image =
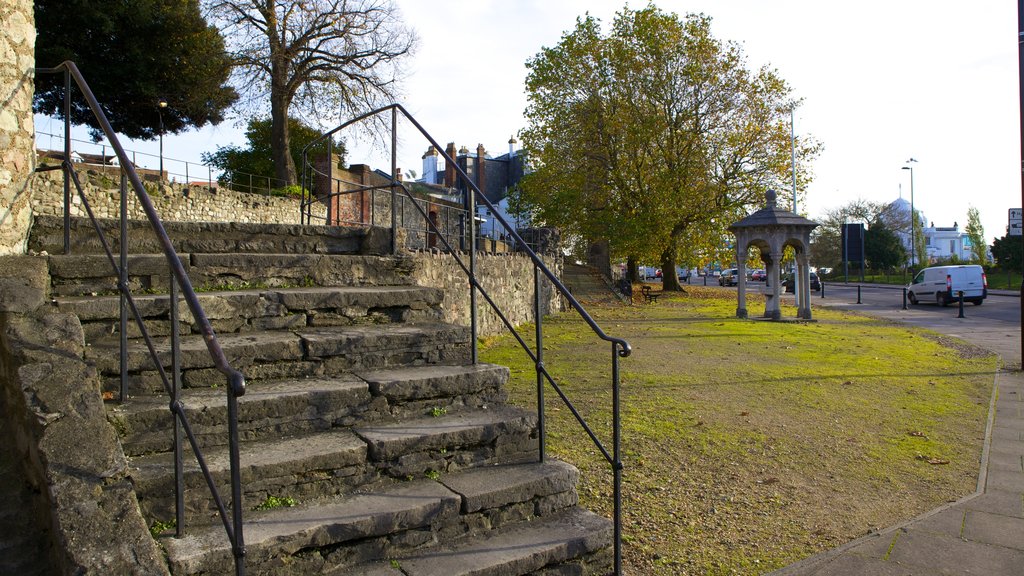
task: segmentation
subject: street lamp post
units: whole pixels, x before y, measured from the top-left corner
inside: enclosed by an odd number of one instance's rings
[[[917,163],[916,159],[911,158],[906,161],[907,165],[901,169],[910,171],[911,207],[910,215],[911,233],[911,276],[913,276],[914,268],[916,261],[916,242],[915,238],[916,220],[916,215],[914,205],[914,188],[913,167],[909,165],[911,163]]]
[[[163,182],[164,168],[163,159],[163,143],[164,127],[162,119],[162,109],[166,108],[168,104],[165,100],[162,99],[157,102],[157,108],[159,120],[159,169],[158,180],[161,191],[163,188]]]

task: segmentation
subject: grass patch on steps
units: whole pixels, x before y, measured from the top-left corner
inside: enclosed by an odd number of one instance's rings
[[[665,295],[656,305],[590,307],[589,311],[608,334],[629,340],[634,355],[621,360],[622,449],[624,465],[624,528],[627,574],[761,574],[970,494],[975,489],[996,357],[969,345],[946,346],[952,339],[862,316],[816,308],[814,322],[770,322],[736,319],[734,293],[689,286],[687,295]],[[611,452],[611,344],[597,339],[574,312],[545,318],[544,364]],[[582,505],[610,517],[612,508],[611,468],[549,386],[545,386],[549,453],[575,464],[582,472],[579,488]],[[532,364],[511,337],[488,338],[481,350],[481,360],[511,367],[510,398],[514,404],[536,408],[536,374]],[[748,307],[753,315],[763,301],[753,295]],[[532,340],[533,327],[524,327],[520,333]],[[795,317],[794,308],[783,308],[784,317]]]

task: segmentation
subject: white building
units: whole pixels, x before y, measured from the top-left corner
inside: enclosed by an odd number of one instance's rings
[[[958,225],[955,221],[952,227],[937,227],[931,222],[931,226],[923,229],[925,240],[928,262],[931,263],[942,260],[947,260],[953,256],[962,261],[966,261],[972,259],[970,238],[959,230]]]
[[[936,227],[934,223],[927,227],[923,227],[920,231],[924,238],[926,254],[915,254],[916,261],[922,265],[927,265],[956,256],[959,260],[966,261],[972,257],[970,240],[967,235],[959,230],[958,225],[955,221],[952,227]],[[905,198],[899,198],[890,204],[894,212],[899,213],[901,222],[886,222],[894,229],[901,240],[908,254],[908,263],[911,250],[911,236],[909,232],[909,226],[911,206]],[[926,221],[922,212],[917,210],[918,215],[921,221]]]

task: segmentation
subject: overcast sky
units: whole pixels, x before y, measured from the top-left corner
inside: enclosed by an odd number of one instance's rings
[[[940,0],[866,0],[844,3],[811,0],[662,0],[657,6],[676,13],[701,12],[713,17],[712,32],[719,39],[740,42],[751,67],[766,65],[776,69],[805,103],[795,113],[795,134],[815,136],[825,148],[812,167],[815,177],[799,210],[813,217],[858,198],[888,202],[902,195],[910,200],[910,172],[901,168],[914,157],[914,206],[938,226],[965,225],[969,205],[980,209],[988,241],[1005,233],[1007,209],[1021,207],[1020,138],[1015,2],[979,0],[969,3]],[[507,152],[509,138],[523,127],[525,62],[545,46],[553,46],[586,10],[608,24],[624,2],[597,0],[447,0],[443,2],[397,0],[406,20],[421,38],[418,52],[409,64],[402,102],[437,141],[475,148],[481,142],[494,155]],[[165,156],[198,162],[200,152],[215,150],[217,144],[242,143],[241,131],[227,122],[218,127],[165,139]],[[425,142],[413,141],[400,149],[400,167],[420,171]],[[37,121],[37,130],[57,132],[60,124]],[[132,143],[129,147],[156,152],[155,143]],[[370,159],[374,167],[387,168],[387,160]],[[630,2],[633,9],[647,4]]]

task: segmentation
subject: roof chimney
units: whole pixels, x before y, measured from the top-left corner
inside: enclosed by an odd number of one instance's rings
[[[448,157],[446,160],[444,180],[444,186],[450,188],[455,185],[456,176],[455,165],[456,151],[454,142],[448,142],[445,152]]]
[[[477,184],[481,192],[483,192],[486,197],[485,178],[486,174],[485,157],[486,152],[482,143],[479,143],[477,147],[476,165],[477,179]]]
[[[438,154],[436,149],[431,144],[422,158],[422,177],[424,182],[428,184],[437,184],[437,166]]]
[[[515,146],[517,142],[513,135],[512,137],[511,135],[509,142],[508,140],[509,148],[509,155],[510,159],[514,154],[515,150]]]

